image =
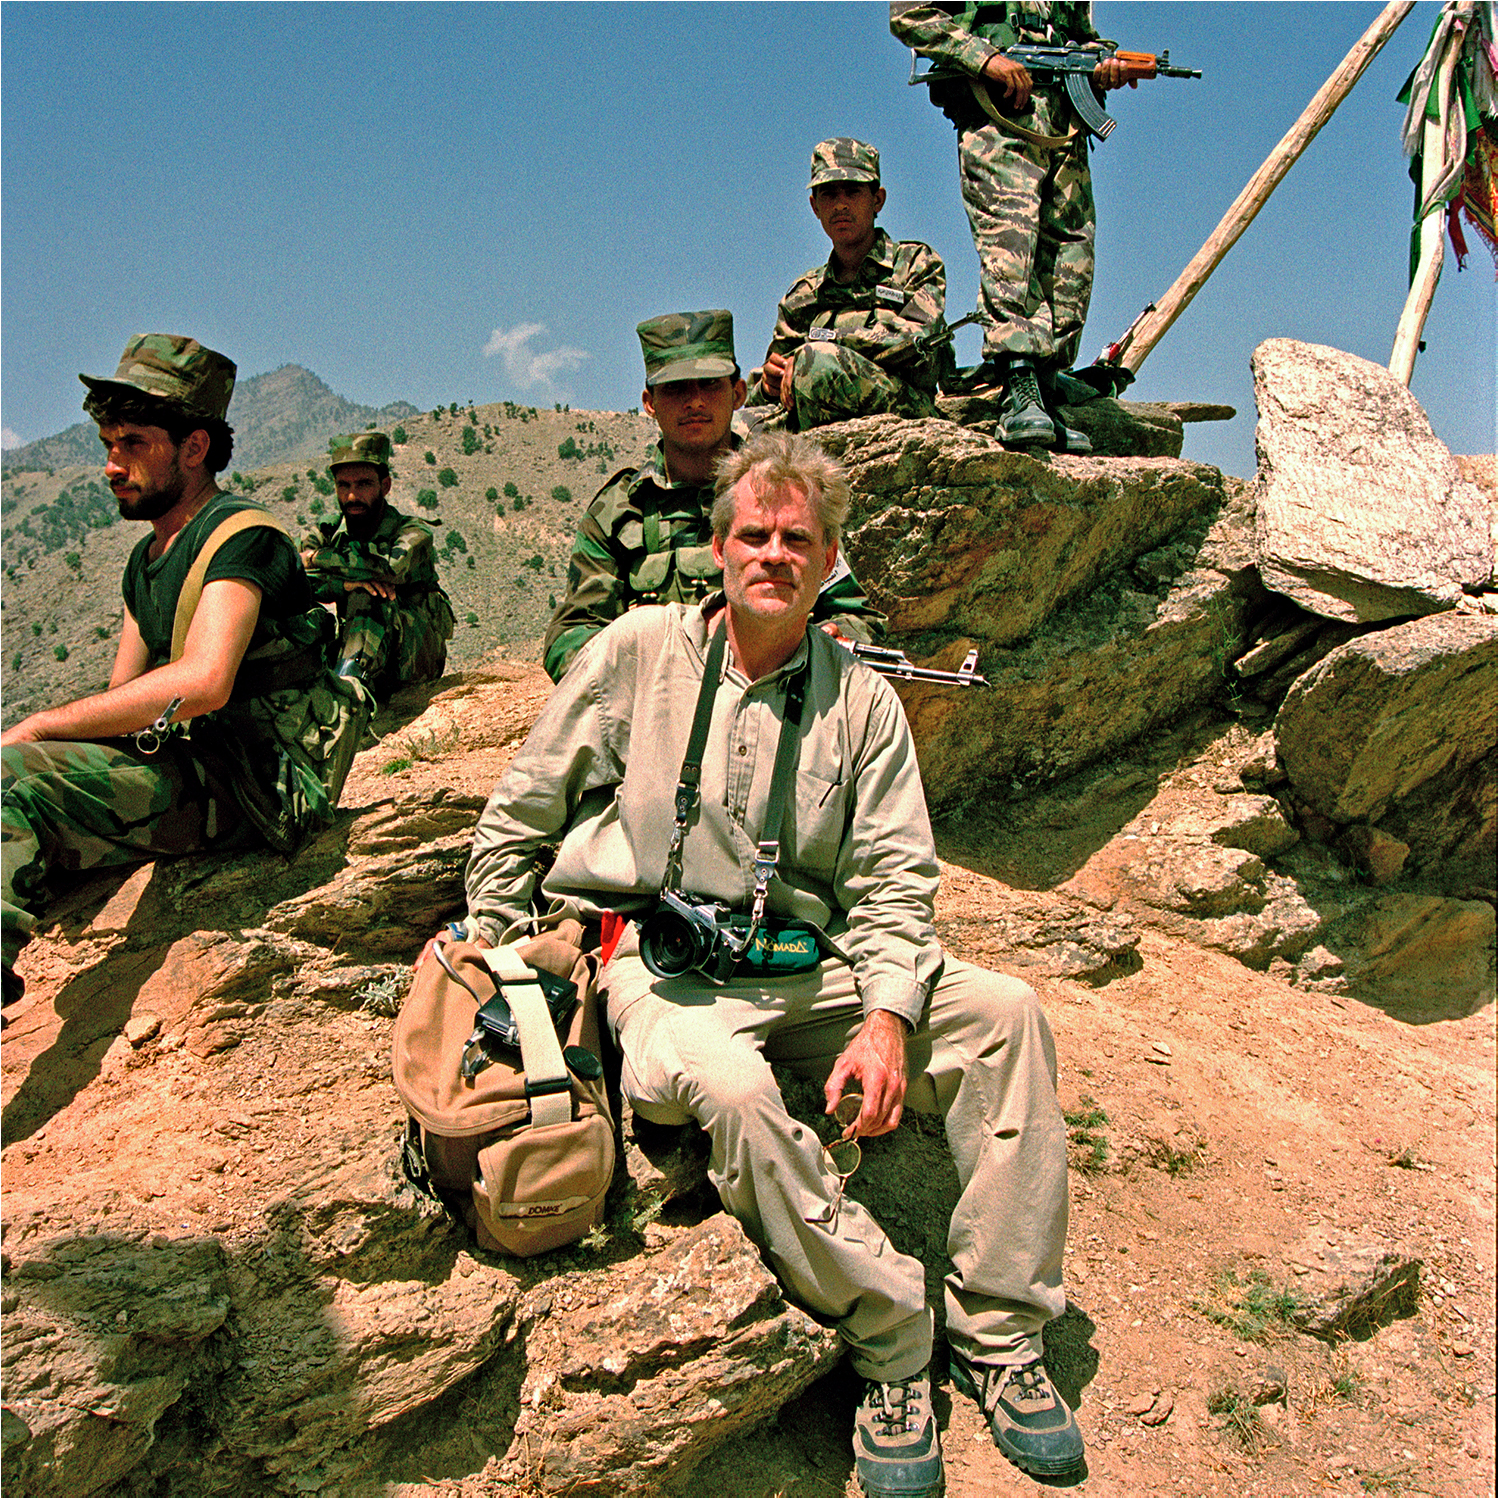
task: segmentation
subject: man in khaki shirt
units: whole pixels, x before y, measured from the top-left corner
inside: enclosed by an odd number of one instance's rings
[[[858,1475],[866,1496],[941,1494],[942,1462],[928,1375],[933,1329],[920,1262],[897,1253],[873,1218],[841,1189],[847,1168],[787,1115],[769,1064],[782,1061],[824,1081],[827,1104],[852,1137],[893,1131],[905,1105],[943,1113],[963,1192],[952,1217],[946,1311],[954,1385],[981,1400],[1001,1451],[1036,1474],[1068,1474],[1082,1462],[1082,1436],[1040,1361],[1042,1324],[1062,1313],[1061,1258],[1067,1219],[1065,1133],[1055,1094],[1055,1056],[1049,1028],[1028,986],[944,956],[931,925],[938,870],[910,732],[893,689],[808,621],[822,580],[834,565],[849,486],[838,466],[808,439],[768,433],[725,460],[713,514],[713,547],[725,588],[701,603],[638,607],[588,641],[482,813],[467,874],[470,934],[490,942],[529,910],[538,848],[562,836],[543,894],[571,899],[587,915],[632,917],[602,974],[610,1029],[622,1053],[621,1088],[637,1114],[659,1123],[697,1122],[712,1138],[710,1173],[724,1203],[766,1253],[791,1298],[837,1324],[867,1385],[853,1435]],[[758,943],[712,977],[686,963],[665,978],[659,900],[666,883],[690,905],[739,915],[742,924],[713,954],[746,947],[743,919],[764,898]],[[691,727],[710,710],[695,796],[684,763]],[[794,772],[774,776],[784,718],[793,722]],[[811,954],[790,972],[779,956],[802,941]],[[655,971],[640,952],[649,933]]]

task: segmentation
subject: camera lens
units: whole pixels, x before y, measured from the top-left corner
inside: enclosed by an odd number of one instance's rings
[[[690,923],[674,913],[659,910],[642,928],[640,940],[640,957],[649,971],[660,978],[676,978],[689,971],[703,956],[697,933]]]

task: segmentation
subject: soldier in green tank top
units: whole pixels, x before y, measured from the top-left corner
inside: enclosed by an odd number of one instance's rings
[[[710,514],[714,497],[714,471],[721,457],[740,446],[730,424],[747,391],[734,355],[732,317],[726,310],[663,315],[637,325],[647,373],[642,406],[657,422],[662,434],[647,464],[615,474],[589,505],[575,538],[566,593],[549,624],[544,643],[544,666],[554,681],[559,680],[585,642],[626,610],[645,603],[698,602],[720,586],[721,573],[712,557]],[[866,600],[841,553],[833,574],[824,585],[813,618],[849,638],[869,642],[884,638],[884,619]]]
[[[200,850],[235,849],[263,842],[286,852],[329,819],[371,701],[363,687],[333,675],[333,619],[316,603],[291,540],[265,511],[218,491],[215,480],[232,453],[232,431],[225,420],[236,368],[227,358],[179,335],[143,335],[131,341],[113,378],[82,377],[91,390],[84,409],[98,422],[107,457],[104,471],[125,519],[149,521],[152,531],[133,550],[123,576],[125,618],[107,690],[26,717],[0,735],[0,829],[4,884],[0,894],[0,975],[7,1004],[21,993],[13,963],[36,923],[51,876]]]

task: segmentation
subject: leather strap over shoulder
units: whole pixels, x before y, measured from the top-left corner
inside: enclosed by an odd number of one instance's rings
[[[571,1079],[544,994],[531,967],[509,946],[477,950],[480,956],[502,987],[519,1034],[526,1093],[533,1127],[566,1123],[572,1119]]]
[[[267,527],[286,534],[285,528],[270,512],[258,507],[246,507],[233,512],[216,526],[204,542],[186,575],[179,593],[174,618],[170,660],[174,662],[182,657],[191,623],[202,595],[209,563],[221,546],[239,532],[255,527]]]

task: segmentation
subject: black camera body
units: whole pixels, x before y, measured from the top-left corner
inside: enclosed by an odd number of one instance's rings
[[[740,955],[745,931],[743,918],[736,918],[730,907],[682,892],[666,890],[661,893],[656,910],[640,924],[639,952],[643,963],[658,978],[672,979],[697,969],[719,984],[730,978]]]

